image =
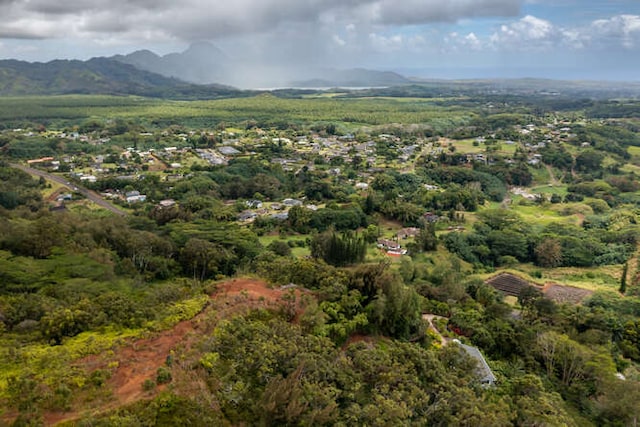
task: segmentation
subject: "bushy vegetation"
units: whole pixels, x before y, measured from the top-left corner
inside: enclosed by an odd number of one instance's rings
[[[362,93],[336,97],[285,99],[269,94],[230,100],[184,102],[112,97],[66,97],[0,100],[2,162],[0,171],[0,400],[7,422],[38,425],[52,412],[76,411],[79,425],[408,425],[630,425],[638,418],[640,346],[640,286],[637,251],[639,234],[637,169],[638,123],[636,119],[590,120],[599,110],[606,117],[630,116],[627,107],[616,103],[477,94],[477,98],[364,98]],[[136,389],[148,400],[94,415],[81,415],[83,405],[108,401],[118,363],[90,370],[81,358],[102,353],[108,358],[133,339],[151,336],[198,315],[187,345],[177,345]],[[589,290],[581,303],[554,298],[530,287],[511,301],[483,281],[501,269],[542,282],[577,280]],[[247,292],[217,305],[210,295],[221,279],[249,276],[266,280],[282,298],[275,302],[263,296],[251,302]],[[10,162],[52,156],[60,163],[42,167],[68,180],[66,184],[35,179],[10,167]],[[498,379],[494,387],[482,387],[475,362],[451,338],[479,348]],[[126,213],[119,217],[94,208],[81,186],[106,195]],[[434,89],[407,87],[400,94],[421,94]],[[147,199],[128,203],[126,196],[142,193]],[[80,179],[95,174],[95,182]]]

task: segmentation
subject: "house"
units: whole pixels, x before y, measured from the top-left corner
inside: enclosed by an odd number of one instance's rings
[[[470,346],[463,344],[458,340],[453,340],[454,344],[455,343],[464,350],[467,354],[469,356],[476,361],[477,365],[476,370],[476,374],[482,386],[486,387],[490,387],[494,385],[497,380],[491,369],[483,356],[478,348]]]
[[[399,243],[395,241],[386,239],[378,239],[377,244],[378,247],[387,250],[388,250],[394,251],[402,249]]]
[[[281,220],[283,221],[288,219],[288,212],[283,212],[281,213],[276,213],[271,215],[271,217],[272,219]]]
[[[359,182],[355,184],[355,188],[359,190],[367,190],[369,187],[369,183]]]
[[[232,147],[228,146],[222,146],[224,147],[220,147],[218,150],[221,154],[230,156],[240,154],[240,151]]]
[[[176,204],[175,200],[171,199],[164,199],[166,200],[161,200],[158,204],[159,207],[162,208],[168,208],[176,205]]]
[[[406,239],[410,237],[416,237],[420,232],[419,228],[413,227],[407,227],[409,228],[404,228],[400,230],[397,234],[397,238],[400,239]]]
[[[125,193],[125,198],[127,202],[127,203],[131,203],[144,202],[146,199],[146,195],[142,195],[139,191],[134,191],[136,190]]]
[[[142,202],[146,201],[146,195],[139,195],[135,196],[127,197],[126,200],[129,203],[135,203]]]
[[[426,222],[433,223],[438,221],[439,220],[439,216],[431,212],[426,212],[423,216],[423,218]]]
[[[38,164],[48,165],[55,159],[52,157],[41,157],[43,158],[27,160],[27,164],[29,165]]]
[[[302,201],[295,199],[287,198],[282,201],[282,205],[283,204],[286,206],[292,207],[295,206],[300,206],[303,204]]]
[[[253,200],[249,200],[245,202],[245,205],[250,208],[260,209],[263,205],[263,202],[259,200],[255,199]]]
[[[251,221],[257,217],[257,215],[255,212],[249,211],[244,211],[239,214],[238,219],[243,222]]]

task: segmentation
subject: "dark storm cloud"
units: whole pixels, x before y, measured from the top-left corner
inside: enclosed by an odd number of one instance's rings
[[[221,36],[270,31],[276,27],[294,23],[306,23],[310,25],[318,25],[330,22],[352,21],[372,25],[409,25],[443,21],[452,22],[460,19],[481,16],[510,16],[518,12],[523,0],[298,0],[239,0],[227,1],[185,0],[178,2],[163,0],[72,0],[56,2],[48,0],[0,0],[0,34],[4,37],[33,38],[51,37],[86,36],[92,33],[108,33],[112,36],[143,31],[164,32],[167,38],[187,39],[202,38],[213,39]]]
[[[520,10],[520,2],[511,0],[410,0],[402,2],[391,0],[383,0],[374,4],[378,9],[376,13],[376,20],[384,24],[403,25],[419,24],[427,22],[454,22],[464,18],[499,16],[516,16]]]

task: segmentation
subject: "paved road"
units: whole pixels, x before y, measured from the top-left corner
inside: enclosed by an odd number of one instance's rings
[[[126,212],[103,199],[100,195],[93,191],[70,182],[62,177],[25,166],[18,164],[11,164],[11,167],[21,170],[32,175],[45,178],[63,185],[70,189],[83,195],[88,199],[100,206],[116,214],[123,216],[127,215],[127,212]]]

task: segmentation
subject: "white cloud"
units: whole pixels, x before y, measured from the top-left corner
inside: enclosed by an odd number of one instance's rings
[[[346,41],[339,36],[337,35],[333,35],[332,39],[335,44],[339,46],[344,46],[346,45]]]
[[[607,19],[594,20],[589,29],[593,34],[593,39],[597,40],[600,44],[620,44],[626,48],[633,48],[640,45],[640,16],[636,15],[620,15]]]
[[[519,20],[509,24],[502,25],[499,30],[492,34],[490,38],[490,42],[495,48],[520,49],[528,50],[546,48],[552,47],[561,41],[561,31],[554,26],[551,22],[529,15],[527,15]]]
[[[494,49],[529,50],[553,50],[566,49],[581,50],[588,49],[596,51],[625,48],[630,49],[640,47],[640,15],[619,15],[604,19],[595,20],[585,26],[575,27],[564,27],[556,26],[552,22],[528,15],[515,22],[503,25],[490,36],[490,44]]]

